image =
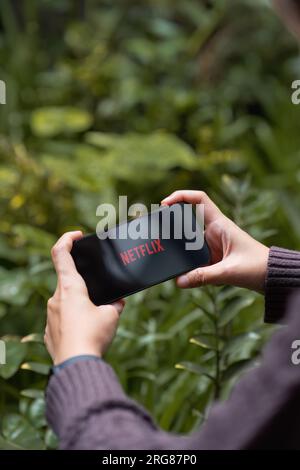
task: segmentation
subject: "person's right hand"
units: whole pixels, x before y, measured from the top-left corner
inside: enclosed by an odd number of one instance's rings
[[[74,242],[82,237],[82,231],[67,232],[58,240],[52,249],[52,257],[57,276],[57,285],[54,295],[48,300],[47,311],[47,322],[44,339],[47,348],[56,366],[73,357],[80,355],[91,355],[102,357],[112,341],[118,325],[119,318],[125,304],[124,300],[120,300],[110,305],[95,306],[89,298],[87,287],[83,279],[76,269],[74,261],[70,253]]]
[[[254,239],[223,214],[207,195],[203,191],[182,190],[176,191],[162,201],[161,205],[169,205],[181,202],[186,202],[192,204],[204,204],[204,209],[205,237],[211,252],[211,265],[199,268],[185,274],[177,278],[177,286],[184,288],[195,287],[208,284],[217,285],[223,285],[225,284],[248,288],[263,293],[269,252],[269,248]]]

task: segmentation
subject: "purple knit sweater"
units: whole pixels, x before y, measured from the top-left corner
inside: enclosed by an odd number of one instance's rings
[[[159,429],[145,410],[135,402],[126,396],[112,368],[105,361],[85,360],[70,364],[50,379],[46,396],[48,422],[58,436],[61,449],[177,449],[242,449],[261,448],[265,449],[286,448],[300,448],[300,366],[293,365],[291,358],[293,341],[300,338],[300,291],[296,292],[300,286],[300,253],[273,247],[270,251],[265,293],[265,320],[269,322],[281,321],[287,324],[276,333],[264,351],[261,365],[247,373],[236,386],[228,400],[213,406],[206,422],[200,430],[186,437],[167,433]]]

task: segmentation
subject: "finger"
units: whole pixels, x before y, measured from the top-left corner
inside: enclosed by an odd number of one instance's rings
[[[48,299],[47,304],[47,314],[48,314],[53,311],[55,310],[55,300],[57,295],[57,291],[55,291],[54,295]]]
[[[205,223],[206,225],[212,222],[218,218],[223,215],[219,208],[212,201],[205,192],[201,191],[189,190],[179,190],[174,192],[170,195],[161,201],[161,205],[169,205],[181,202],[186,202],[192,204],[204,204],[204,211]]]
[[[68,232],[61,236],[60,238],[53,247],[51,251],[51,254],[54,266],[58,276],[58,281],[63,276],[69,274],[77,274],[76,266],[72,257],[70,253],[75,240],[79,239],[83,236],[81,231],[76,231],[72,232]]]
[[[125,300],[123,299],[122,299],[118,300],[119,301],[113,303],[112,305],[117,311],[119,315],[121,314],[123,310],[125,305]]]
[[[178,287],[183,288],[191,288],[209,284],[214,285],[219,285],[225,283],[225,270],[224,263],[222,261],[213,265],[204,267],[202,268],[198,268],[183,275],[177,278],[177,283]]]
[[[113,315],[114,317],[115,313],[117,313],[119,318],[119,316],[123,310],[125,305],[125,301],[124,299],[120,299],[115,302],[111,304],[99,305],[98,308],[103,314],[104,315]]]
[[[53,345],[51,340],[51,336],[49,332],[49,328],[47,324],[44,335],[44,343],[45,345],[47,350],[52,358],[53,360]]]

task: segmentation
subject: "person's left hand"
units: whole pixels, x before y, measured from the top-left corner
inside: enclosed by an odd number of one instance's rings
[[[82,233],[78,231],[65,233],[55,244],[51,252],[58,279],[55,294],[48,300],[47,311],[47,322],[44,339],[47,348],[55,365],[77,355],[89,354],[101,357],[109,346],[116,332],[120,314],[123,309],[125,302],[121,300],[111,305],[95,306],[89,298],[87,289],[84,280],[77,271],[72,257],[70,253],[74,241],[82,237]]]

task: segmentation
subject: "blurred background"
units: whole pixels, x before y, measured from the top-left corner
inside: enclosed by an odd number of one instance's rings
[[[57,447],[56,438],[46,425],[44,414],[44,392],[51,363],[43,345],[46,303],[57,284],[48,253],[54,242],[64,231],[81,228],[86,232],[95,231],[97,205],[104,202],[116,203],[118,195],[128,194],[130,202],[156,203],[176,188],[204,189],[237,224],[265,243],[300,249],[299,161],[300,157],[299,107],[291,104],[291,82],[300,78],[300,63],[297,43],[280,22],[267,0],[113,0],[33,0],[15,1],[0,0],[0,77],[7,85],[7,105],[0,105],[0,335],[7,345],[7,364],[0,367],[0,449],[41,449]],[[146,407],[160,426],[174,432],[187,433],[204,422],[213,400],[226,398],[234,384],[246,370],[257,365],[262,347],[275,328],[263,325],[263,297],[241,289],[226,287],[179,291],[171,281],[132,296],[128,300],[117,336],[107,358],[116,370],[127,393]]]

